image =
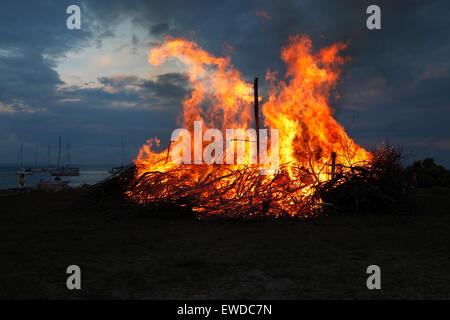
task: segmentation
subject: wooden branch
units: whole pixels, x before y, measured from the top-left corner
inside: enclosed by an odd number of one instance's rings
[[[259,106],[258,93],[258,78],[256,77],[254,81],[254,104],[255,122],[255,126],[257,138],[257,162],[259,165],[259,155],[260,141],[260,137],[259,133],[260,125]]]

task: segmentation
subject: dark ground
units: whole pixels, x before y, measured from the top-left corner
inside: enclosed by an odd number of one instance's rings
[[[411,299],[450,299],[450,195],[418,189],[402,213],[396,215],[332,216],[306,221],[200,221],[187,218],[153,218],[136,215],[111,219],[111,215],[80,209],[81,194],[75,192],[39,193],[0,197],[0,299],[75,299],[79,298],[148,299],[272,298],[277,299]],[[80,265],[82,272],[82,291],[70,291],[66,289],[66,267],[72,264]],[[372,264],[381,266],[382,290],[370,291],[366,288],[366,267]]]

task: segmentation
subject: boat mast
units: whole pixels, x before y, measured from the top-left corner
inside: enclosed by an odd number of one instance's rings
[[[22,164],[23,158],[23,144],[21,144],[20,149],[19,155],[19,159],[18,163],[19,161],[18,165],[19,163],[18,169],[21,170],[23,166],[23,162]]]
[[[50,166],[50,146],[48,146],[48,155],[47,168],[51,167]]]
[[[59,138],[59,145],[58,160],[58,170],[60,169],[60,165],[61,151],[61,135]]]

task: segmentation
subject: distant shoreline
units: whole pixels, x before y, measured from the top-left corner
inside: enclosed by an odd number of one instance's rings
[[[119,164],[93,165],[85,165],[75,164],[71,164],[71,167],[86,168],[108,168],[115,167],[119,166]],[[12,168],[16,169],[18,165],[14,164],[0,164],[0,168]],[[27,168],[29,167],[34,169],[35,165],[31,163],[24,163],[22,167]],[[49,168],[47,167],[49,166],[45,165],[39,166],[38,164],[37,168]],[[56,167],[56,165],[50,165],[50,167]]]

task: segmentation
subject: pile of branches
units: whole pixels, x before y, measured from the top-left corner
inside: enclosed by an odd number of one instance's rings
[[[208,216],[215,215],[223,217],[244,218],[267,216],[275,217],[292,216],[307,217],[312,214],[312,208],[317,201],[313,195],[298,192],[311,185],[308,183],[299,181],[294,183],[286,172],[287,166],[281,166],[276,176],[267,176],[261,175],[259,166],[245,166],[238,169],[221,166],[201,168],[200,165],[180,165],[166,172],[147,172],[141,175],[129,188],[128,195],[142,205],[159,206],[178,206],[190,209]],[[195,181],[192,177],[192,171],[201,172],[203,168],[205,173]],[[307,174],[303,168],[293,167],[300,174]]]
[[[137,167],[132,166],[107,180],[92,187],[90,193],[96,204],[114,207],[118,204],[141,210],[167,214],[177,212],[195,212],[202,215],[235,218],[274,217],[296,217],[305,218],[332,211],[347,213],[363,213],[394,210],[404,194],[402,187],[402,170],[400,166],[401,153],[390,146],[374,152],[372,161],[350,166],[336,164],[333,179],[320,183],[312,171],[294,164],[281,165],[275,176],[262,176],[258,166],[245,166],[238,169],[221,165],[214,166],[206,165],[179,165],[170,170],[146,172],[137,177]],[[299,179],[290,179],[288,169]],[[199,173],[194,180],[193,172]]]
[[[338,169],[334,178],[317,186],[316,193],[324,201],[331,204],[334,211],[345,213],[355,213],[357,214],[379,212],[395,212],[405,193],[403,179],[402,177],[403,173],[400,162],[402,156],[400,152],[390,145],[380,150],[373,151],[373,160],[362,165]]]

